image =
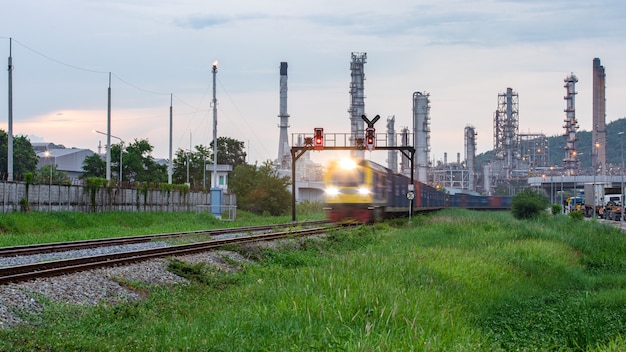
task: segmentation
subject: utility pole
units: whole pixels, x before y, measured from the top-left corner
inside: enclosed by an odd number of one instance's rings
[[[13,70],[12,59],[12,38],[9,38],[10,48],[9,52],[8,65],[8,130],[7,163],[7,181],[13,181],[13,153],[13,115],[12,82],[12,74]]]
[[[111,72],[109,72],[108,100],[107,103],[107,143],[106,166],[106,177],[107,181],[111,181],[111,122]]]
[[[173,94],[171,94],[170,98],[169,121],[169,152],[168,175],[168,184],[172,184],[173,162],[172,138],[173,120],[173,105],[172,101],[173,99]]]

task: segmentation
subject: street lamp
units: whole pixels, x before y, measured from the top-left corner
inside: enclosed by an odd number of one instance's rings
[[[592,159],[591,164],[592,162],[593,172],[593,218],[597,220],[596,210],[596,206],[598,203],[596,197],[596,175],[598,172],[598,158],[600,146],[600,143],[596,142],[596,156],[594,161],[592,157]]]
[[[621,189],[620,210],[621,208],[620,221],[623,226],[624,218],[625,195],[624,188],[624,135],[624,131],[618,132],[619,133],[617,134],[622,136],[621,141],[621,157],[622,161],[621,172]]]
[[[120,141],[120,152],[119,173],[119,179],[120,185],[121,187],[122,177],[122,169],[123,164],[122,159],[124,146],[124,142],[121,138],[99,131],[95,130],[91,130],[95,133],[101,134],[107,136],[117,139]],[[106,152],[110,153],[110,150],[111,146],[107,144],[108,151]],[[110,165],[111,164],[107,165],[109,169],[107,174],[111,175],[110,174]]]
[[[554,191],[553,174],[554,166],[550,166],[550,192],[551,204],[554,204],[554,199],[556,198],[554,195]]]
[[[561,175],[561,193],[560,202],[562,209],[562,213],[565,213],[565,209],[563,199],[563,182],[564,174],[562,170]]]
[[[190,185],[190,179],[189,175],[190,171],[190,155],[191,151],[187,151],[186,154],[186,159],[187,163],[186,168],[187,169],[186,172],[187,172],[186,177],[186,181],[187,185]]]
[[[52,177],[52,165],[50,157],[51,155],[48,149],[44,152],[44,156],[48,159],[48,163],[50,168],[49,187],[49,213],[51,210],[51,195]]]

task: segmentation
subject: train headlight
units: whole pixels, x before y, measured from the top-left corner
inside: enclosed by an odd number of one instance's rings
[[[357,167],[357,163],[352,159],[341,159],[339,162],[340,168],[346,170],[352,170],[356,168]]]
[[[339,194],[339,190],[336,188],[332,187],[325,189],[326,195],[331,196],[337,196]]]
[[[368,195],[370,194],[370,190],[368,188],[364,187],[360,187],[358,190],[358,193],[361,195]]]

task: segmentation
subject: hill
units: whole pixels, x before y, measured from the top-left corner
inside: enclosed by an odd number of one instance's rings
[[[622,165],[622,147],[626,137],[626,118],[621,118],[607,124],[607,164]],[[577,133],[577,138],[576,145],[582,169],[591,168],[592,142],[592,134],[590,131],[580,130]],[[566,141],[564,135],[556,135],[548,137],[549,155],[550,165],[557,166],[561,166],[565,154],[564,149]],[[477,155],[477,166],[489,161],[493,155],[493,150]],[[625,132],[620,136],[619,132]]]

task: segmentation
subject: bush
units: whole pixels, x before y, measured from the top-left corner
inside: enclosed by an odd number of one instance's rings
[[[298,214],[305,215],[309,215],[313,214],[322,213],[323,211],[323,204],[320,202],[314,202],[307,200],[305,200],[299,203],[296,206]]]
[[[578,210],[574,210],[569,212],[569,217],[574,220],[580,220],[584,219],[584,215],[582,211]]]
[[[31,208],[30,209],[30,205],[27,199],[25,198],[21,198],[20,201],[20,208],[22,212],[30,212]]]
[[[514,197],[512,201],[512,213],[516,219],[530,219],[537,218],[541,212],[542,212],[549,206],[549,201],[545,195],[541,192],[530,189],[525,189]]]
[[[562,211],[562,206],[559,204],[552,204],[551,207],[551,211],[552,215],[556,215],[561,213]]]

